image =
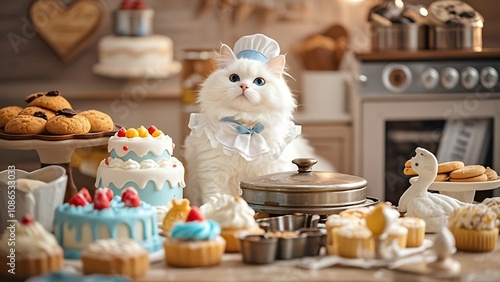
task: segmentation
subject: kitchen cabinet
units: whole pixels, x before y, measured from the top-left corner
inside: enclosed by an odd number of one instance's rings
[[[314,147],[316,154],[330,162],[335,168],[336,172],[352,174],[352,163],[353,158],[352,147],[352,130],[350,122],[320,121],[308,121],[302,123],[302,135],[307,138],[310,144]]]

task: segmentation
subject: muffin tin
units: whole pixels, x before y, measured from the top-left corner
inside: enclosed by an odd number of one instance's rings
[[[324,229],[318,228],[319,215],[311,215],[303,214],[301,215],[288,215],[258,219],[257,222],[262,228],[266,230],[266,233],[262,235],[243,235],[240,239],[243,262],[251,264],[265,264],[274,262],[276,260],[284,260],[304,257],[305,256],[317,256],[321,253],[321,248],[325,245],[326,233]]]

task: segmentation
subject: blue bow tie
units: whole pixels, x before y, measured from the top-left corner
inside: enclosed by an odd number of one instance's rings
[[[257,133],[257,134],[261,133],[264,129],[264,125],[260,124],[262,123],[257,123],[254,127],[250,128],[247,128],[245,127],[239,122],[232,117],[225,117],[220,120],[222,121],[229,122],[233,123],[237,125],[236,130],[237,130],[239,134],[252,134]]]

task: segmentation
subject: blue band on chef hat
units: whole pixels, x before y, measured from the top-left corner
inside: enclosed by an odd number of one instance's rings
[[[268,60],[268,58],[263,54],[257,51],[253,50],[242,50],[235,56],[239,59],[244,58],[258,61],[263,62],[267,62]]]

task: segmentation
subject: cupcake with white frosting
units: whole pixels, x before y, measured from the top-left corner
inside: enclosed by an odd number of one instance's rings
[[[474,205],[474,203],[456,208],[449,216],[449,228],[452,234],[454,235],[456,243],[456,247],[458,250],[484,252],[495,250],[499,231],[496,224],[496,213],[483,204]]]
[[[500,228],[500,197],[494,197],[490,198],[487,198],[483,200],[482,204],[483,204],[489,207],[496,215],[497,216],[496,221],[497,227]]]
[[[63,250],[58,244],[55,236],[44,229],[42,225],[29,216],[25,216],[20,222],[16,222],[5,230],[0,239],[0,278],[11,280],[26,279],[30,277],[61,270],[63,265]]]
[[[225,252],[229,253],[240,252],[240,245],[239,236],[245,234],[263,234],[264,230],[260,228],[255,219],[255,211],[248,206],[247,202],[240,197],[234,197],[230,195],[222,194],[218,194],[215,196],[210,198],[207,203],[200,207],[200,212],[208,219],[214,220],[220,224],[221,228],[221,235],[226,241],[226,247]]]
[[[129,238],[122,238],[118,239],[103,239],[97,240],[90,244],[83,252],[81,258],[83,266],[83,270],[84,274],[104,274],[123,275],[135,279],[144,276],[149,269],[149,257],[148,253],[140,244]]]
[[[339,256],[349,258],[373,258],[375,254],[375,242],[374,237],[372,233],[366,226],[349,224],[339,228],[336,233],[337,247],[337,251]]]
[[[423,244],[425,237],[426,222],[422,219],[417,217],[400,217],[397,222],[401,225],[407,228],[408,231],[407,236],[407,240],[406,247],[409,248],[415,247],[419,247]]]
[[[327,234],[326,246],[328,254],[333,255],[338,254],[338,239],[336,239],[338,230],[342,227],[348,225],[365,226],[366,224],[364,219],[351,214],[343,215],[337,214],[333,214],[328,216],[325,223]]]

